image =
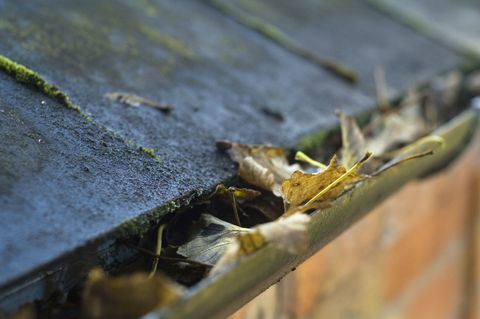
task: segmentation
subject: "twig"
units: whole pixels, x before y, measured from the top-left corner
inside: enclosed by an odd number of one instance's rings
[[[233,191],[229,189],[232,199],[232,203],[234,215],[235,219],[236,219],[236,223],[241,227],[241,224],[238,212],[236,197],[235,196],[234,191]]]
[[[157,234],[156,254],[158,256],[160,256],[162,244],[162,240],[163,232],[165,225],[163,225],[163,224],[159,226]],[[149,278],[153,277],[155,274],[158,266],[159,258],[160,257],[155,257],[153,261],[152,269],[150,273]]]
[[[327,167],[328,166],[324,164],[315,160],[314,160],[304,153],[298,150],[295,156],[295,160],[300,161],[306,162],[312,166],[317,167],[322,169],[326,169]]]
[[[181,258],[173,257],[162,256],[151,251],[147,249],[134,245],[130,243],[124,243],[128,246],[133,248],[154,258],[161,260],[173,262],[183,262],[188,263],[194,265],[206,267],[210,268],[214,266],[213,265],[193,260],[185,259]]]

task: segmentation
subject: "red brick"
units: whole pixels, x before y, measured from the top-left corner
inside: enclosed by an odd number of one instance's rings
[[[377,213],[372,213],[344,233],[300,266],[295,273],[297,290],[297,316],[301,316],[310,311],[315,304],[316,300],[320,296],[328,294],[337,287],[339,283],[343,280],[370,254],[377,249],[377,244],[381,231],[381,216]]]
[[[404,317],[411,319],[427,319],[458,318],[460,306],[463,298],[462,292],[464,281],[464,264],[458,259],[454,260],[437,275],[433,279],[416,297],[413,302],[408,308]]]
[[[385,292],[387,300],[391,300],[400,294],[406,286],[416,278],[422,271],[436,257],[439,252],[450,240],[467,231],[474,210],[471,197],[476,196],[473,191],[472,173],[475,169],[467,157],[445,172],[432,177],[422,182],[409,184],[400,194],[394,196],[402,211],[395,210],[388,215],[386,223],[392,225],[394,234],[389,237],[394,237],[384,248],[384,256]],[[402,198],[405,193],[407,197]]]

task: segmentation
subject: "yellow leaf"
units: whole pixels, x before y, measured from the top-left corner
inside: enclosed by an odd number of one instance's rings
[[[365,178],[352,170],[347,176],[347,171],[345,167],[338,165],[336,156],[333,156],[327,168],[319,173],[313,174],[304,173],[300,171],[296,171],[291,177],[283,182],[282,187],[282,193],[286,206],[286,212],[291,211],[300,206],[305,205],[311,201],[326,202],[332,201],[342,194],[348,186],[357,182]],[[363,162],[367,159],[363,159]]]
[[[148,273],[137,273],[110,278],[106,276],[102,270],[98,269],[93,269],[90,273],[84,290],[84,294],[82,302],[82,318],[89,319],[98,319],[103,318],[118,319],[137,318],[153,310],[167,306],[175,302],[182,293],[182,288],[162,275],[158,274],[150,278]]]

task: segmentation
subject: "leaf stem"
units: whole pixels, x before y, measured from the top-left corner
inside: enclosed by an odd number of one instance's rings
[[[367,152],[362,159],[355,164],[350,169],[340,176],[326,187],[323,189],[316,195],[312,198],[305,204],[301,208],[305,208],[309,206],[315,202],[319,199],[325,194],[332,189],[338,185],[356,170],[373,155],[371,152]]]
[[[231,190],[229,189],[232,199],[232,205],[235,219],[238,226],[242,227],[241,224],[238,211],[238,206],[235,194],[234,195],[234,190]]]
[[[300,161],[306,162],[312,166],[317,167],[322,169],[326,169],[327,167],[327,165],[323,164],[322,163],[315,160],[314,160],[307,155],[303,152],[301,151],[297,151],[297,152],[295,155],[295,160]]]

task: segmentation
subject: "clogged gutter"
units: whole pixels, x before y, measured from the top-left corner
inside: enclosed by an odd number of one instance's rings
[[[412,91],[396,105],[382,104],[378,111],[361,130],[354,118],[342,113],[338,113],[341,125],[340,141],[342,145],[335,154],[322,154],[313,158],[299,151],[295,155],[295,163],[289,163],[286,150],[272,146],[258,145],[252,146],[223,141],[218,143],[219,149],[227,153],[238,165],[239,180],[233,185],[218,185],[210,195],[199,199],[182,211],[175,214],[165,221],[152,236],[146,237],[137,245],[127,244],[145,254],[147,264],[140,261],[133,267],[135,271],[124,269],[125,274],[110,278],[99,270],[92,271],[81,294],[82,314],[83,318],[128,318],[139,317],[151,311],[165,309],[175,305],[177,301],[191,295],[189,287],[204,286],[203,282],[211,282],[239,266],[250,256],[255,255],[269,246],[290,255],[305,255],[313,240],[309,230],[313,212],[318,219],[318,212],[333,210],[345,197],[362,192],[363,187],[388,176],[389,172],[406,163],[411,165],[442,150],[448,142],[442,135],[429,135],[439,124],[439,118],[450,117],[461,96],[471,94],[461,90],[461,81],[446,81],[457,75],[449,75],[441,80],[447,85],[438,92],[431,87]],[[153,316],[163,316],[161,311]]]

